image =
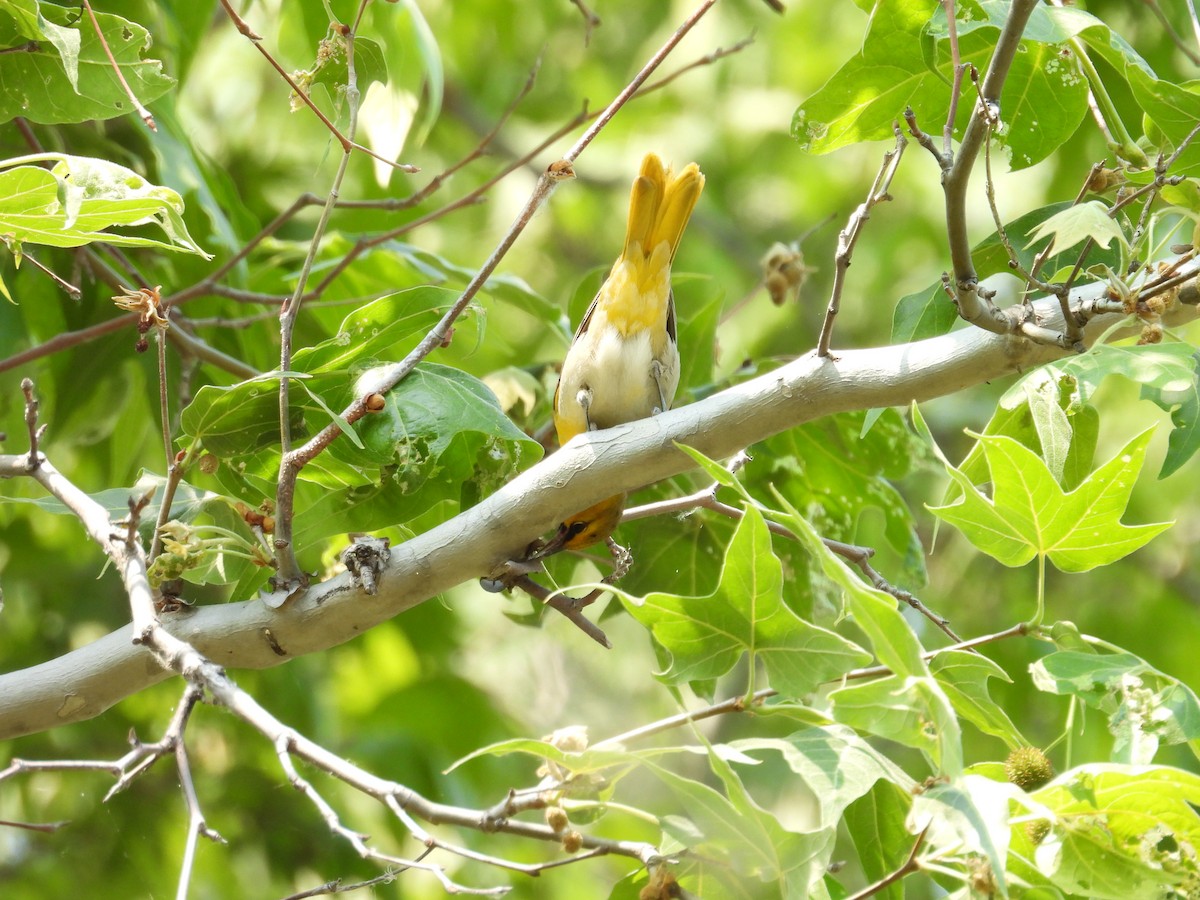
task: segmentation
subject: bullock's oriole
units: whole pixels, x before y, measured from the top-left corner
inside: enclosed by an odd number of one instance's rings
[[[624,248],[580,323],[564,361],[554,400],[554,422],[561,445],[584,431],[610,427],[668,410],[678,385],[680,369],[670,268],[682,235],[706,182],[696,163],[691,163],[675,176],[653,152],[644,158],[639,175],[633,182]],[[564,549],[578,549],[609,538],[621,518],[626,496],[620,493],[567,518],[539,555],[543,556]]]

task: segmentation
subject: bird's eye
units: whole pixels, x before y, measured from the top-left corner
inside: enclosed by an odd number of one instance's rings
[[[568,539],[574,538],[583,532],[587,528],[588,522],[581,520],[570,523],[568,527],[567,532]]]

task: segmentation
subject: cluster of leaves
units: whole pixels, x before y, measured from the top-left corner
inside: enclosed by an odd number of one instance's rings
[[[567,675],[641,696],[654,665],[668,696],[683,705],[733,692],[739,712],[712,732],[686,726],[655,747],[621,739],[582,746],[530,739],[542,713],[492,672],[510,634],[518,655],[545,662],[551,653],[527,650],[543,633],[514,628],[488,641],[432,604],[332,655],[335,677],[295,662],[281,681],[246,673],[299,727],[429,794],[449,791],[482,806],[541,771],[543,795],[575,827],[659,844],[684,888],[705,897],[836,896],[906,869],[910,854],[941,890],[1035,897],[1185,897],[1200,886],[1200,701],[1187,685],[1136,654],[1060,620],[1044,563],[1071,574],[1117,563],[1168,527],[1123,522],[1153,435],[1123,433],[1101,466],[1101,385],[1123,375],[1173,421],[1161,477],[1184,472],[1200,441],[1199,356],[1182,340],[1144,348],[1110,343],[1027,376],[1010,388],[956,467],[919,414],[859,411],[807,424],[764,441],[739,477],[698,456],[698,472],[647,489],[646,499],[677,496],[713,482],[743,515],[640,521],[621,530],[638,561],[606,615],[650,634],[650,653],[622,645],[624,676],[604,662],[573,661]],[[176,320],[261,375],[249,377],[189,357],[186,378],[172,370],[173,445],[189,468],[173,509],[178,575],[223,597],[248,598],[269,574],[243,513],[272,497],[280,463],[278,380],[291,379],[290,429],[297,444],[335,421],[345,434],[301,473],[294,536],[308,569],[329,558],[350,531],[386,532],[399,539],[451,518],[543,455],[530,434],[546,419],[553,367],[601,273],[546,276],[577,287],[567,315],[516,276],[493,277],[446,347],[387,395],[385,409],[351,426],[339,417],[363,374],[410,351],[454,300],[471,272],[488,220],[468,209],[453,230],[419,232],[408,245],[406,225],[443,207],[415,202],[401,225],[372,213],[343,212],[312,265],[319,299],[304,306],[290,370],[279,372],[274,315],[245,316],[244,301],[290,296],[300,281],[309,233],[294,225],[263,240],[254,237],[297,192],[287,172],[263,173],[266,151],[199,145],[187,97],[203,91],[205,24],[215,5],[181,1],[128,18],[100,12],[97,22],[132,90],[144,103],[163,97],[155,143],[121,120],[130,105],[86,16],[39,0],[0,0],[0,44],[21,50],[0,54],[0,122],[20,116],[75,152],[31,152],[6,133],[0,174],[0,229],[14,262],[1,273],[0,352],[110,320],[105,287],[87,283],[82,302],[64,301],[23,256],[70,271],[63,248],[95,249],[90,265],[136,274],[110,247],[133,252],[142,273],[182,297]],[[1047,163],[1078,134],[1094,94],[1120,157],[1133,164],[1182,148],[1171,174],[1194,174],[1200,144],[1185,142],[1200,113],[1195,86],[1162,76],[1093,10],[1037,5],[999,104],[1005,126],[993,136],[1016,170]],[[53,456],[119,516],[129,496],[163,484],[154,371],[132,357],[129,336],[44,359],[38,372]],[[871,15],[861,49],[796,110],[793,133],[814,154],[887,137],[906,104],[931,132],[951,109],[950,35],[943,5],[913,0],[858,4]],[[1001,575],[1004,623],[1020,617],[1029,655],[1004,666],[971,649],[928,650],[930,629],[829,551],[821,538],[872,543],[888,579],[913,591],[926,584],[927,565],[911,494],[934,467],[945,471],[951,486],[931,512],[1004,567],[1038,563],[1037,591]],[[440,31],[409,1],[395,13],[374,8],[355,47],[359,83],[421,105],[411,138],[430,141],[429,163],[445,165],[478,139],[437,130],[446,84],[442,53],[451,51],[480,98],[499,109],[493,54],[479,52],[485,19],[515,72],[524,39],[482,4]],[[1200,209],[1195,184],[1187,179],[1162,192],[1176,207],[1139,234],[1102,197],[1027,211],[974,249],[980,277],[1010,271],[1010,247],[1026,270],[1051,239],[1045,272],[1072,271],[1082,242],[1098,244],[1086,276],[1101,281],[1152,255]],[[222,723],[200,724],[200,772],[254,771],[232,792],[246,809],[231,831],[264,839],[280,887],[312,858],[348,866],[307,809],[280,815],[311,824],[293,842],[268,813],[266,764]],[[70,611],[86,628],[55,627],[31,576],[12,566],[5,664],[29,665],[124,619],[123,607]],[[744,376],[715,353],[726,297],[711,281],[679,278],[683,394],[697,399]],[[285,6],[277,41],[316,58],[296,78],[330,117],[344,122],[345,50],[319,10]],[[995,753],[1050,742],[1062,714],[1069,743],[1077,718],[1103,722],[1064,754],[1063,774],[1028,790],[1009,783]],[[956,4],[958,57],[984,70],[1011,5],[967,0]],[[955,317],[939,280],[896,305],[893,341],[945,334]],[[15,484],[0,515],[13,548],[49,541],[45,514],[67,511]],[[65,748],[96,757],[95,734],[160,724],[170,699],[152,691],[119,711],[126,718]],[[54,854],[20,847],[0,867],[36,892],[61,883]],[[660,876],[614,862],[596,896],[634,897]],[[67,780],[53,782],[50,799],[0,797],[4,818],[33,818],[67,801]],[[307,179],[328,135],[288,124]],[[667,27],[665,3],[627,12],[631,33]],[[150,31],[172,47],[178,86],[145,54]],[[555,558],[549,574],[563,584],[589,579],[591,563]],[[19,398],[6,384],[0,398],[9,435],[22,435]],[[653,718],[651,703],[605,709],[627,728]],[[511,598],[503,607],[514,622],[542,623],[544,608]],[[948,604],[950,572],[934,568],[931,605]],[[955,128],[965,125],[978,89],[964,78]],[[545,6],[546,20],[564,32],[577,12]],[[362,197],[385,196],[364,167],[354,184]],[[1141,133],[1131,137],[1123,96],[1143,112]],[[261,862],[235,844],[228,852],[245,873]],[[207,251],[225,262],[255,240],[214,282]],[[22,746],[22,756],[65,752],[50,742]],[[1034,690],[1010,703],[1027,663]],[[58,128],[111,119],[110,133]],[[1137,186],[1153,176],[1133,165],[1121,177]],[[589,211],[578,242],[593,241],[596,211]],[[456,754],[466,763],[445,780],[437,772]],[[767,347],[769,323],[742,343]],[[843,876],[832,863],[851,852],[856,863]],[[155,870],[171,821],[145,867]],[[990,620],[962,611],[974,634]],[[67,548],[79,535],[66,525],[57,538]],[[402,48],[421,62],[397,67]],[[876,296],[895,284],[884,270]],[[529,680],[544,687],[547,662]],[[905,896],[900,882],[877,894]]]

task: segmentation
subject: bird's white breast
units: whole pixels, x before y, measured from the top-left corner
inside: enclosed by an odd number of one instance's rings
[[[586,428],[584,412],[577,399],[581,390],[590,391],[591,401],[586,419],[597,428],[605,428],[651,415],[661,404],[659,388],[651,373],[655,359],[648,329],[625,336],[598,315],[590,324],[588,331],[571,347],[564,362],[564,377],[559,389],[559,414],[573,422],[581,432]],[[669,342],[667,349],[658,359],[663,373],[660,378],[668,407],[672,400],[679,380],[679,357],[674,344]]]

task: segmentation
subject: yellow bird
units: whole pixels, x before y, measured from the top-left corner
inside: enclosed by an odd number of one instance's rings
[[[677,388],[680,371],[670,267],[687,224],[706,181],[695,162],[675,176],[653,152],[644,158],[638,177],[633,182],[624,248],[578,326],[566,357],[554,399],[554,421],[561,446],[578,434],[643,418],[669,409]],[[622,516],[626,495],[618,494],[567,518],[539,556],[565,549],[578,549],[609,538]]]

